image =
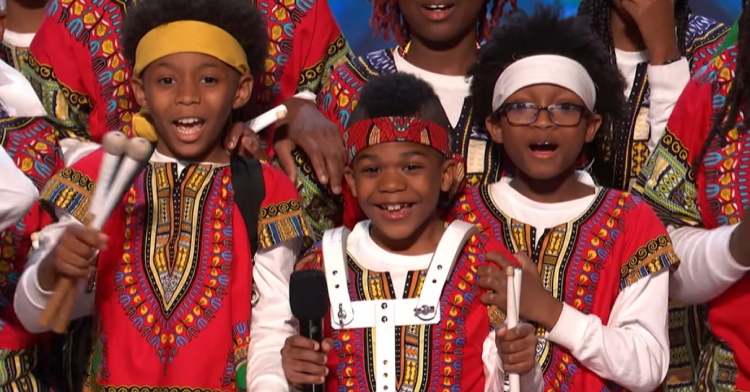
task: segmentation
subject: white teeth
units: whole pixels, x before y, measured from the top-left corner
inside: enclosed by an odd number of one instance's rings
[[[399,211],[404,208],[407,208],[411,206],[411,204],[399,204],[397,205],[384,205],[380,208],[382,208],[390,212],[394,212]]]
[[[447,5],[427,5],[426,8],[430,10],[444,10],[449,8],[449,6]]]
[[[176,123],[180,124],[178,125],[183,125],[187,126],[194,125],[202,121],[198,118],[182,118],[184,119],[180,119],[176,120]]]

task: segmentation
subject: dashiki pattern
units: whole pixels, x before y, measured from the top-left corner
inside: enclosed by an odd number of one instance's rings
[[[731,131],[724,140],[710,133],[714,117],[724,105],[735,75],[738,48],[735,43],[713,59],[711,64],[687,86],[678,102],[659,145],[641,173],[638,190],[666,224],[676,227],[690,226],[710,229],[738,223],[742,219],[743,209],[750,204],[750,199],[745,182],[750,176],[750,136],[742,125]],[[678,391],[750,391],[750,346],[747,339],[750,329],[738,309],[745,309],[750,301],[750,274],[746,276],[709,304],[707,310],[694,308],[672,309],[674,315],[669,327],[679,334],[673,339],[672,356],[685,366],[675,376],[675,382],[680,382]],[[711,140],[705,155],[699,156],[707,138]],[[740,115],[737,124],[742,124],[745,119]],[[706,342],[698,339],[707,335]],[[690,365],[696,368],[696,372],[691,372]],[[673,345],[683,341],[685,345]],[[693,165],[700,162],[698,169]]]
[[[352,61],[347,61],[336,68],[331,77],[318,96],[319,107],[328,119],[339,125],[342,134],[357,103],[361,90],[370,79],[385,74],[392,74],[398,72],[393,58],[395,50],[403,56],[403,48],[395,48],[373,52],[364,57],[359,57]],[[493,183],[500,179],[504,167],[502,149],[493,148],[493,143],[482,121],[475,122],[471,100],[467,97],[464,102],[461,114],[456,126],[450,129],[451,151],[466,160],[466,184],[470,186]],[[351,227],[364,217],[359,209],[356,200],[345,186],[344,192],[345,202],[344,223]],[[340,216],[340,213],[331,212],[331,216]]]
[[[13,225],[0,234],[0,384],[4,391],[38,391],[47,389],[30,372],[38,365],[35,344],[38,338],[27,332],[16,318],[13,306],[13,297],[16,286],[26,264],[26,256],[31,248],[30,234],[42,229],[42,214],[38,206],[34,206],[27,217]],[[63,166],[62,153],[56,142],[56,137],[44,124],[44,120],[39,118],[22,118],[1,116],[0,121],[0,143],[19,168],[27,175],[38,189],[42,188],[49,178]]]
[[[0,42],[0,60],[5,62],[14,68],[19,69],[21,63],[25,62],[25,58],[28,52],[28,48],[14,46],[6,42]]]
[[[189,165],[179,172],[176,163],[150,162],[137,177],[102,231],[110,236],[109,250],[100,254],[97,273],[96,310],[99,330],[86,389],[92,391],[159,391],[166,387],[181,391],[244,391],[246,383],[246,362],[251,312],[252,264],[248,232],[233,222],[243,222],[241,213],[235,206],[230,167],[226,165]],[[294,186],[283,173],[264,164],[263,171],[266,193],[259,215],[259,249],[266,249],[280,243],[308,235]],[[78,219],[83,219],[96,186],[95,177],[103,155],[100,150],[58,173],[43,190],[42,200],[64,209]],[[217,356],[205,356],[208,351]]]
[[[648,144],[651,133],[648,117],[650,102],[650,92],[647,74],[648,62],[643,62],[638,65],[634,82],[627,100],[623,118],[614,124],[612,135],[604,138],[601,149],[594,161],[593,172],[599,185],[627,191],[633,186],[649,155]],[[689,19],[685,38],[688,45],[686,49],[691,74],[702,68],[712,57],[728,30],[727,26],[701,16],[691,15]]]
[[[21,70],[31,82],[47,112],[52,113],[45,125],[53,129],[60,139],[70,137],[99,142],[102,136],[110,130],[121,130],[130,136],[132,115],[139,110],[132,94],[129,81],[131,70],[121,51],[120,34],[126,9],[136,0],[53,0],[48,7],[49,15],[37,33]],[[330,10],[327,0],[252,0],[267,19],[269,38],[269,53],[264,74],[256,84],[250,102],[241,112],[240,120],[248,120],[281,103],[285,99],[302,90],[318,91],[336,65],[353,56]],[[295,151],[294,157],[297,164],[300,193],[308,220],[312,222],[323,222],[324,229],[335,227],[333,223],[342,221],[336,215],[342,197],[331,194],[327,186],[320,185],[304,153]],[[267,132],[268,153],[272,154],[272,132]]]
[[[665,228],[645,203],[628,193],[603,188],[588,209],[575,220],[544,231],[537,243],[537,228],[511,218],[500,211],[492,199],[489,185],[468,190],[458,201],[450,215],[451,219],[475,223],[483,234],[501,240],[512,253],[525,252],[537,265],[544,285],[555,298],[586,314],[595,314],[606,324],[615,301],[619,293],[643,277],[678,264]],[[620,386],[601,379],[585,367],[564,348],[542,339],[546,332],[543,327],[537,326],[540,343],[537,350],[538,360],[544,374],[545,392],[558,392],[623,391]]]
[[[396,328],[397,355],[396,374],[398,392],[454,391],[471,392],[484,392],[485,381],[482,358],[483,343],[492,329],[499,328],[505,320],[504,314],[495,308],[483,305],[479,299],[483,291],[478,285],[477,267],[486,264],[485,255],[491,246],[486,237],[475,235],[470,238],[456,263],[454,271],[446,282],[441,298],[441,321],[434,325],[405,326]],[[329,377],[326,382],[327,392],[349,392],[376,391],[374,354],[376,350],[373,328],[335,330],[329,327],[324,334],[335,341],[328,358]],[[388,273],[366,270],[349,255],[347,262],[350,299],[354,301],[398,299]],[[427,271],[409,271],[401,298],[419,298]],[[323,269],[321,248],[316,248],[316,259],[301,267],[305,269]],[[326,325],[330,325],[330,315],[326,320]]]

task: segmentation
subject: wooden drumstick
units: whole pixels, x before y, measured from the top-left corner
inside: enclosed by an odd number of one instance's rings
[[[103,139],[103,147],[105,151],[97,180],[97,187],[92,198],[90,207],[87,215],[91,214],[92,210],[96,211],[100,208],[103,197],[107,193],[110,182],[116,171],[127,142],[127,138],[120,132],[108,132]],[[66,302],[71,291],[75,294],[75,281],[70,279],[60,278],[56,284],[54,291],[41,317],[40,322],[42,326],[48,326],[51,321],[55,319],[62,305]],[[53,324],[53,331],[60,333],[65,331],[58,331]]]
[[[516,328],[519,322],[520,297],[521,291],[521,286],[522,270],[517,268],[509,267],[506,269],[507,279],[507,326],[508,330]],[[520,375],[517,373],[509,373],[510,392],[520,392]]]
[[[133,177],[142,169],[143,165],[151,156],[153,148],[150,142],[142,138],[128,139],[125,148],[125,157],[121,162],[116,172],[111,172],[115,176],[109,175],[110,185],[106,193],[101,197],[105,200],[91,204],[96,206],[95,210],[90,209],[87,218],[88,227],[94,230],[100,231],[130,185]],[[67,283],[66,294],[56,313],[53,331],[62,333],[66,330],[74,306],[77,293],[75,282]],[[95,266],[89,281],[89,288],[93,290],[93,284],[95,280]]]
[[[255,133],[258,133],[269,126],[273,124],[277,121],[285,118],[288,112],[286,105],[280,105],[245,123],[248,127],[252,129]]]

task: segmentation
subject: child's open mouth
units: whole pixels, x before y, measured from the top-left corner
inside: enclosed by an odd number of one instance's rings
[[[557,151],[558,145],[553,143],[547,142],[540,142],[538,143],[534,143],[529,145],[529,149],[531,150],[532,155],[538,158],[548,158],[552,156]]]
[[[200,134],[204,127],[205,122],[203,119],[194,117],[192,118],[183,118],[173,121],[173,125],[174,125],[177,131],[178,135],[181,140],[186,142],[190,141],[194,141]]]
[[[381,204],[376,206],[381,209],[385,218],[394,220],[403,219],[407,214],[411,212],[411,208],[413,207],[415,203],[400,203],[396,204]]]
[[[452,13],[454,8],[455,4],[431,4],[427,5],[423,5],[422,8],[423,12],[428,19],[436,22],[444,20]]]

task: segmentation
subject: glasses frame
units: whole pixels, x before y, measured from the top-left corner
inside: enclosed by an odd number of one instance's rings
[[[581,105],[565,103],[566,104],[556,104],[544,106],[540,106],[532,103],[522,102],[512,102],[510,103],[505,103],[498,108],[496,112],[498,116],[504,115],[510,124],[516,126],[529,126],[533,124],[538,120],[539,114],[542,110],[546,111],[549,118],[552,123],[558,126],[565,127],[572,127],[580,125],[581,121],[585,115],[591,114],[587,107]],[[563,107],[573,107],[578,109],[579,115],[578,120],[573,124],[561,124],[556,121],[553,112],[556,109]],[[510,116],[508,114],[508,109],[514,107],[518,107],[522,106],[527,109],[534,109],[535,113],[532,120],[528,123],[516,122],[510,120]]]

